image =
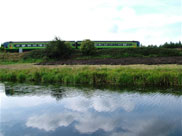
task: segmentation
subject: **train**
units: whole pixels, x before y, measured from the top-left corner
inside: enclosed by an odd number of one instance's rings
[[[18,49],[27,50],[31,50],[44,48],[48,45],[50,41],[24,41],[26,42],[20,41],[8,41],[10,42],[6,42],[2,44],[2,47],[7,50],[20,50]],[[135,48],[140,47],[140,42],[138,41],[93,41],[96,48]],[[64,42],[69,42],[72,47],[73,48],[77,49],[80,48],[82,41],[66,41]]]

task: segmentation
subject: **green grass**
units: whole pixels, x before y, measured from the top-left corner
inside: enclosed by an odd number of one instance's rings
[[[121,48],[115,49],[117,48],[107,49],[97,49],[96,53],[95,54],[90,56],[83,56],[80,50],[74,50],[70,55],[70,59],[98,59],[117,58],[136,57],[143,57],[141,58],[148,57],[163,57],[178,56],[182,56],[182,50],[166,48],[158,47],[143,47],[139,48]],[[19,53],[13,53],[5,52],[7,53],[0,52],[0,64],[7,64],[26,63],[36,63],[44,61],[54,61],[56,60],[51,60],[46,57],[45,51],[42,49],[38,50],[33,50],[29,52]]]
[[[135,69],[127,67],[118,67],[114,68],[104,67],[64,67],[60,68],[42,68],[20,69],[0,69],[0,81],[24,82],[37,83],[52,83],[56,84],[75,85],[96,85],[94,86],[100,85],[123,86],[138,86],[142,87],[147,86],[172,87],[182,87],[182,69],[180,68],[170,69],[172,68],[157,68],[149,69],[135,68]]]
[[[21,53],[16,53],[4,52],[0,52],[0,64],[2,65],[13,64],[28,63],[38,63],[43,61],[43,58],[39,57],[40,58],[32,58],[34,57],[24,59],[24,57],[26,57],[29,52]]]
[[[182,56],[182,50],[174,49],[163,48],[155,47],[143,47],[139,48],[123,48],[101,49],[97,49],[96,53],[94,55],[86,56],[82,55],[80,51],[78,50],[76,50],[72,56],[73,56],[72,59],[101,59],[114,58],[115,59],[119,58],[136,57],[146,58],[147,57],[165,57],[178,56]]]

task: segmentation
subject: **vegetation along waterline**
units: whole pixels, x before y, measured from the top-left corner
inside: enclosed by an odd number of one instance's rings
[[[177,65],[174,67],[166,67],[168,66],[158,67],[144,66],[144,68],[136,67],[132,68],[132,66],[124,66],[126,67],[118,66],[114,67],[100,66],[102,67],[96,66],[76,66],[54,67],[51,68],[47,67],[34,67],[25,69],[23,68],[16,69],[0,68],[0,81],[24,82],[37,83],[47,83],[73,85],[85,84],[92,85],[101,85],[124,86],[148,86],[171,87],[182,87],[182,67]]]

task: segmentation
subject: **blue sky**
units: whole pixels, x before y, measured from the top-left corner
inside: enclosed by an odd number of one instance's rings
[[[55,36],[59,36],[62,40],[82,40],[86,39],[97,40],[136,40],[145,45],[154,44],[162,44],[165,42],[177,42],[182,39],[182,0],[2,0],[0,3],[0,16],[1,20],[0,27],[0,43],[7,41],[37,41],[52,40]]]

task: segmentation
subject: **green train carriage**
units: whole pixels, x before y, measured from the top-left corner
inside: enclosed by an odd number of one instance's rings
[[[138,41],[93,41],[96,48],[135,48],[140,47],[140,42]],[[78,49],[81,45],[82,41],[77,41],[76,43],[78,47]]]

